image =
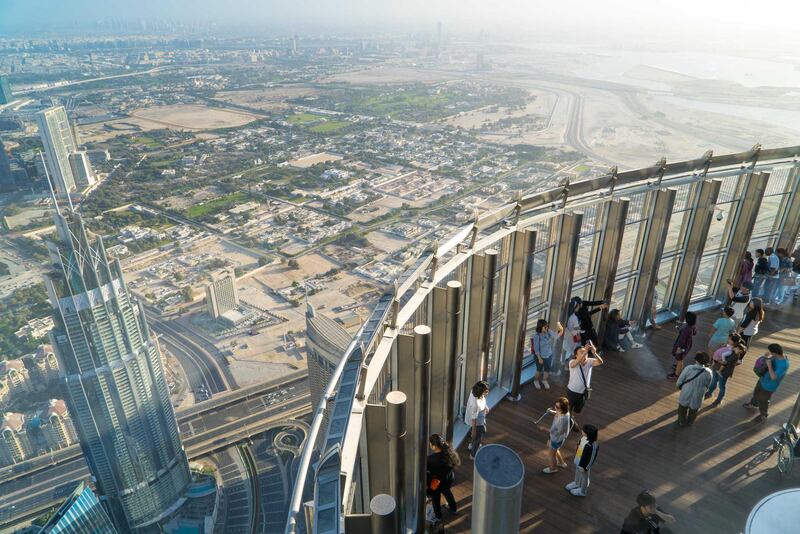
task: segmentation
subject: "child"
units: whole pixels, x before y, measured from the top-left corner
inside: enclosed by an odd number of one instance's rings
[[[733,318],[735,311],[733,307],[727,306],[723,310],[722,317],[718,318],[713,324],[714,332],[708,344],[709,352],[713,353],[725,344],[730,334],[736,330],[736,324]]]
[[[684,325],[681,329],[673,347],[672,353],[675,360],[672,373],[667,375],[667,379],[676,380],[679,376],[683,369],[683,363],[684,357],[688,354],[692,347],[693,337],[696,333],[696,315],[692,312],[686,312]]]
[[[585,497],[587,494],[589,483],[590,470],[596,459],[599,448],[597,441],[598,437],[598,431],[595,426],[586,424],[582,428],[582,435],[575,456],[576,474],[574,482],[568,484],[564,487],[572,495],[578,497]]]
[[[553,474],[557,472],[559,467],[566,469],[567,465],[562,456],[560,450],[567,438],[571,427],[569,409],[569,400],[565,397],[561,397],[555,403],[554,408],[549,410],[555,415],[549,432],[548,445],[548,450],[550,458],[550,465],[542,471],[546,474]]]

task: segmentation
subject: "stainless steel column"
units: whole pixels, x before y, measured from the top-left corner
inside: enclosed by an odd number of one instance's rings
[[[386,423],[386,432],[388,440],[388,451],[390,494],[394,498],[397,509],[395,516],[395,522],[397,526],[397,532],[401,532],[405,527],[405,512],[406,508],[405,479],[406,407],[407,398],[406,394],[400,391],[392,391],[386,395],[387,412]]]
[[[559,321],[566,326],[566,320],[567,306],[572,288],[572,283],[577,256],[579,237],[583,216],[583,212],[577,212],[561,214],[551,225],[551,231],[555,233],[555,247],[551,261],[548,261],[548,270],[544,281],[543,294],[549,301],[547,320],[555,326],[555,321]],[[561,359],[561,342],[559,341],[554,362],[560,365]]]
[[[494,277],[496,266],[497,252],[493,250],[488,250],[483,253],[476,253],[470,258],[469,283],[465,298],[465,310],[463,343],[464,347],[464,371],[466,388],[471,388],[474,383],[485,378],[484,348],[488,341],[491,315],[486,316],[486,308],[491,309],[494,287]]]
[[[390,477],[389,466],[386,460],[389,454],[389,445],[390,439],[387,430],[387,406],[375,404],[366,404],[364,418],[364,429],[359,450],[362,454],[362,465],[365,461],[367,465],[366,477],[368,481],[369,496],[390,492]]]
[[[638,276],[635,280],[630,316],[638,321],[640,325],[645,325],[652,305],[653,292],[658,278],[658,270],[668,230],[676,193],[675,189],[670,188],[649,192],[647,202],[647,220],[638,265]]]
[[[378,494],[370,500],[370,528],[371,534],[400,534],[396,528],[397,524],[396,520],[397,512],[396,502],[392,496],[385,494]]]
[[[481,446],[476,455],[474,463],[471,533],[476,534],[513,534],[519,532],[524,479],[524,465],[518,454],[506,446],[497,444]]]
[[[603,226],[596,260],[595,281],[592,300],[610,300],[613,296],[614,285],[624,232],[628,208],[630,202],[629,198],[620,198],[604,202],[602,218]],[[604,327],[604,322],[608,312],[604,309],[602,319],[597,328],[599,339],[603,339]]]
[[[691,209],[686,228],[684,231],[685,239],[678,247],[682,245],[684,252],[674,276],[675,282],[671,309],[679,318],[683,318],[688,310],[697,275],[711,224],[714,216],[715,208],[722,181],[716,180],[708,180],[695,184],[693,191],[694,204]]]
[[[511,247],[511,257],[509,261],[510,270],[508,274],[509,280],[506,296],[505,319],[503,349],[500,371],[500,383],[509,392],[508,398],[515,401],[522,400],[519,393],[523,354],[527,328],[527,319],[533,269],[533,252],[536,240],[536,232],[523,230],[514,232]]]
[[[786,195],[784,195],[784,204],[782,212],[786,214],[780,232],[776,246],[786,248],[789,253],[793,252],[800,230],[800,164],[796,164],[789,172],[786,190]]]
[[[723,254],[723,261],[718,280],[711,282],[718,287],[714,293],[718,301],[725,301],[727,297],[727,290],[725,286],[716,282],[730,278],[735,278],[741,263],[743,254],[747,251],[770,174],[766,172],[759,173],[746,173],[740,177],[738,189],[740,193],[739,199],[735,204],[735,208],[730,211],[731,222],[727,254]]]
[[[430,433],[438,433],[450,441],[452,434],[456,365],[459,349],[460,288],[461,282],[453,280],[448,282],[446,288],[436,287],[432,290],[431,337]]]
[[[414,367],[415,387],[413,393],[415,397],[414,408],[416,454],[414,458],[414,463],[416,474],[414,478],[415,485],[414,496],[416,507],[416,532],[423,532],[425,524],[425,496],[424,489],[426,478],[427,445],[429,436],[429,411],[430,407],[429,398],[430,367],[431,353],[430,349],[431,335],[431,328],[425,325],[419,325],[414,328]]]
[[[491,328],[494,297],[496,291],[495,282],[497,275],[497,264],[499,253],[495,250],[487,250],[485,253],[485,263],[483,275],[483,289],[482,302],[484,306],[481,317],[481,379],[486,379],[488,375],[488,367],[491,337]]]

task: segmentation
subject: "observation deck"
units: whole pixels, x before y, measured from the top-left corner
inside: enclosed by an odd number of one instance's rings
[[[773,400],[771,418],[759,426],[740,404],[755,384],[750,365],[769,342],[783,343],[790,357],[798,348],[798,309],[771,309],[746,361],[730,381],[725,403],[686,429],[673,428],[677,398],[674,383],[663,379],[671,366],[670,350],[676,334],[670,323],[690,310],[702,313],[693,350],[704,350],[717,309],[726,301],[725,279],[735,277],[744,251],[771,246],[796,249],[800,227],[800,146],[772,149],[757,147],[745,153],[715,156],[710,151],[697,159],[622,172],[613,167],[606,175],[530,195],[476,219],[442,243],[436,243],[381,300],[344,355],[318,408],[306,443],[320,444],[303,452],[285,532],[371,532],[369,502],[377,494],[391,494],[397,504],[398,532],[421,532],[424,527],[424,477],[428,435],[438,433],[460,445],[468,432],[462,416],[471,385],[482,379],[491,384],[488,442],[508,445],[522,457],[526,467],[520,530],[543,532],[604,532],[618,529],[640,490],[649,488],[679,522],[679,532],[736,532],[742,530],[747,512],[763,496],[784,486],[772,470],[752,459],[785,419],[799,388],[796,363]],[[566,323],[566,303],[575,294],[587,300],[606,299],[626,317],[644,324],[654,305],[664,329],[650,333],[644,348],[621,354],[609,353],[593,379],[593,395],[579,421],[599,426],[601,447],[587,499],[572,498],[563,488],[573,472],[543,476],[546,435],[532,423],[565,389],[557,379],[549,392],[526,385],[534,372],[527,345],[537,319]],[[461,511],[445,524],[448,532],[469,532],[473,465],[462,447],[463,466],[457,471],[454,492]],[[405,392],[406,403],[386,402],[391,391]],[[572,436],[563,450],[570,461],[576,442]],[[597,313],[595,321],[602,338],[605,316]],[[522,393],[522,403],[503,401]]]

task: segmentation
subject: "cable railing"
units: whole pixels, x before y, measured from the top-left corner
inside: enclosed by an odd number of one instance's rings
[[[607,299],[641,324],[650,318],[654,294],[660,292],[658,303],[659,321],[679,317],[691,307],[705,305],[691,295],[703,259],[724,250],[726,260],[717,262],[707,289],[706,305],[714,305],[724,297],[720,280],[732,273],[750,242],[764,193],[783,195],[769,230],[776,244],[794,248],[800,226],[800,146],[764,150],[758,145],[748,152],[716,156],[709,151],[699,158],[670,164],[663,159],[651,167],[619,172],[614,167],[601,177],[571,183],[567,181],[550,190],[516,198],[514,202],[479,216],[422,255],[390,292],[385,295],[340,362],[315,414],[295,483],[285,532],[343,532],[367,515],[371,496],[399,491],[392,469],[409,469],[404,495],[391,495],[405,506],[397,512],[412,524],[419,519],[419,494],[415,492],[414,469],[393,464],[386,445],[387,392],[395,390],[409,392],[406,413],[425,414],[420,422],[407,417],[405,452],[409,466],[425,459],[413,445],[421,432],[437,432],[458,443],[467,432],[459,420],[470,385],[481,378],[494,386],[490,404],[518,394],[519,385],[532,373],[523,354],[526,338],[536,317],[565,321],[564,304],[574,291],[587,299]],[[722,235],[714,236],[715,249],[704,254],[717,200],[734,204]],[[677,235],[669,231],[671,210],[676,201],[688,212]],[[669,255],[672,268],[668,279],[661,275],[660,264],[665,247],[682,253]],[[429,347],[429,368],[420,376],[415,369],[421,347]],[[616,273],[622,246],[633,246],[624,252],[635,256],[625,272]],[[415,386],[424,374],[430,399],[414,398]],[[576,263],[591,266],[590,272],[573,281]],[[529,301],[531,280],[537,278],[537,298]],[[594,232],[583,223],[584,213],[591,217]],[[769,179],[774,170],[782,183]],[[541,231],[550,233],[546,239],[536,236]],[[428,388],[436,380],[436,391]]]

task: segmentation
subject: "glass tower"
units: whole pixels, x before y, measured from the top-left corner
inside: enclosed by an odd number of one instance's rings
[[[76,151],[76,143],[64,106],[47,108],[37,114],[37,119],[40,135],[45,151],[47,167],[56,190],[61,195],[67,195],[76,189],[75,181],[69,160],[69,154]]]
[[[118,534],[116,530],[97,497],[91,489],[80,483],[69,497],[39,532],[39,534]]]
[[[57,324],[51,334],[67,393],[67,402],[86,460],[95,479],[100,498],[106,505],[115,524],[121,532],[144,532],[177,507],[190,480],[188,461],[180,441],[178,427],[166,385],[160,351],[146,324],[143,307],[131,297],[125,284],[119,262],[108,261],[102,240],[99,236],[91,240],[79,215],[57,213],[55,218],[59,244],[50,243],[49,248],[59,269],[45,281]]]

